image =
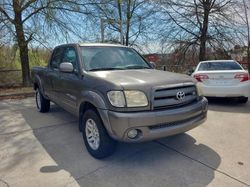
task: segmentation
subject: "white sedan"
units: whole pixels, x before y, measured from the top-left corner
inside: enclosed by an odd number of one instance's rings
[[[204,96],[211,97],[237,97],[240,103],[246,103],[250,94],[250,77],[247,71],[243,69],[240,64],[233,60],[215,60],[211,61],[204,61],[200,62],[192,75],[198,82],[198,89],[202,92]]]

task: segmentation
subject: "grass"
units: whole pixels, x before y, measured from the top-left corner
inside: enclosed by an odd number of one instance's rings
[[[22,79],[21,64],[19,56],[19,50],[13,46],[13,47],[4,46],[0,48],[0,88],[3,87],[17,87],[22,85]],[[29,59],[30,69],[35,66],[46,66],[50,55],[50,51],[45,49],[29,49]],[[5,71],[7,70],[21,70],[19,71]]]

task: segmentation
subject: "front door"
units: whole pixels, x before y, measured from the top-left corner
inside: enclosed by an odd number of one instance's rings
[[[65,47],[63,53],[61,63],[66,62],[72,63],[73,67],[74,67],[74,71],[70,73],[60,72],[60,83],[58,83],[58,88],[57,86],[58,94],[58,98],[60,98],[60,102],[62,103],[64,108],[70,112],[74,113],[77,112],[77,91],[80,84],[81,80],[79,72],[79,67],[78,65],[79,61],[77,55],[76,49],[72,46],[67,46],[69,47]]]

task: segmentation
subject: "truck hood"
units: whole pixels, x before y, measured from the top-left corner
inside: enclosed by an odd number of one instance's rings
[[[90,75],[95,77],[98,78],[103,79],[118,86],[123,86],[121,87],[129,89],[132,88],[139,88],[142,86],[150,86],[150,87],[167,85],[170,84],[174,84],[190,82],[194,82],[194,79],[188,76],[183,74],[179,74],[170,72],[157,70],[153,69],[142,69],[138,70],[121,70],[107,71],[103,71],[89,72]]]

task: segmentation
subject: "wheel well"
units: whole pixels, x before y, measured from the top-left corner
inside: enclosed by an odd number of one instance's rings
[[[95,106],[92,104],[88,102],[84,102],[80,105],[79,114],[79,131],[82,132],[82,124],[81,126],[82,122],[82,116],[88,109],[92,109],[97,112],[98,116],[99,114]]]
[[[85,102],[81,104],[80,107],[80,112],[79,110],[80,114],[80,116],[83,114],[85,114],[83,113],[89,109],[92,109],[96,111],[97,111],[96,107],[92,104],[88,102]]]
[[[38,83],[34,83],[33,88],[35,90],[39,87]]]

